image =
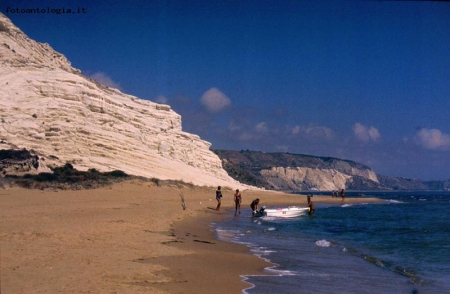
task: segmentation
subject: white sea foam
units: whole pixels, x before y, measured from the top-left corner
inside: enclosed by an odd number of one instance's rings
[[[275,268],[267,268],[266,271],[271,272],[273,274],[280,276],[292,276],[296,275],[296,272],[288,270],[279,270]]]
[[[340,207],[350,207],[354,205],[351,204],[345,204]]]
[[[402,201],[391,199],[387,199],[386,202],[393,203],[404,203]]]
[[[268,231],[272,231],[277,230],[273,227],[271,227],[266,230]]]
[[[251,247],[250,252],[256,256],[264,260],[269,263],[273,263],[272,262],[269,258],[269,257],[271,254],[272,253],[276,253],[277,251],[272,250],[268,250],[262,247],[249,246]],[[273,267],[277,266],[276,265],[275,263]]]
[[[241,232],[238,230],[226,230],[218,228],[215,229],[216,233],[219,240],[226,241],[231,241],[235,239],[236,239],[236,235],[237,235]]]
[[[315,242],[316,245],[320,247],[330,247],[331,245],[332,244],[328,241],[324,239],[323,240],[319,240]]]
[[[239,240],[241,239],[233,238],[232,241],[234,243],[247,246],[249,247],[253,246],[253,244],[249,242],[244,242]],[[225,241],[227,241],[226,239]]]
[[[256,255],[261,256],[265,256],[270,254],[273,253],[278,252],[273,250],[268,250],[265,248],[263,248],[255,247],[250,250],[250,251]]]

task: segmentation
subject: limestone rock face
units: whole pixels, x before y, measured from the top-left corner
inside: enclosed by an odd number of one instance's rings
[[[303,190],[316,189],[322,191],[327,191],[344,189],[348,187],[348,183],[355,176],[361,177],[372,181],[378,183],[377,175],[371,170],[352,169],[350,173],[345,173],[336,169],[327,169],[303,167],[272,167],[274,168],[262,170],[260,172],[264,179],[270,184],[280,190],[289,190],[296,191],[300,189]]]
[[[303,168],[299,167],[293,168],[275,167],[269,170],[261,170],[261,174],[270,184],[283,190],[298,190],[299,186],[303,189],[315,189],[327,191],[328,190],[335,190],[345,188],[346,182],[351,176],[342,173],[332,169]]]
[[[202,140],[199,136],[182,131],[181,116],[176,113],[167,105],[158,104],[122,93],[118,90],[104,86],[82,75],[80,71],[72,67],[69,61],[61,54],[56,52],[47,44],[41,44],[30,39],[5,16],[0,14],[0,149],[26,149],[37,155],[44,166],[61,165],[69,162],[76,168],[82,170],[93,168],[103,171],[118,169],[134,175],[164,179],[178,179],[197,184],[214,185],[236,183],[225,171],[218,156],[209,150],[211,143]]]
[[[285,191],[295,191],[314,190],[327,191],[345,189],[351,189],[355,190],[368,189],[374,190],[386,188],[379,182],[378,175],[370,168],[362,164],[348,160],[344,160],[330,157],[321,157],[308,155],[285,153],[271,153],[252,151],[215,150],[214,152],[222,159],[222,163],[225,169],[232,177],[240,182],[270,189]]]

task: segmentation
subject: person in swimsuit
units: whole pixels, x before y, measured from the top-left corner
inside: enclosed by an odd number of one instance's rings
[[[236,189],[236,193],[234,194],[235,208],[235,217],[237,214],[238,208],[239,210],[239,214],[241,213],[240,209],[242,200],[242,196],[239,190],[240,189]]]
[[[218,203],[216,209],[216,211],[219,211],[220,210],[221,202],[222,194],[221,190],[221,186],[218,186],[217,190],[216,191],[216,199]]]
[[[309,210],[308,214],[311,215],[315,214],[314,213],[314,203],[312,201],[310,196],[308,196],[307,199],[308,206]]]

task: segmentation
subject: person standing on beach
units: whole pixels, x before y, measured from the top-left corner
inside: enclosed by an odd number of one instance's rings
[[[216,191],[216,199],[218,203],[216,209],[216,211],[219,211],[220,210],[221,202],[222,194],[221,190],[221,186],[218,186],[217,190]]]
[[[237,214],[238,208],[239,210],[239,214],[241,213],[240,209],[242,200],[242,196],[239,190],[240,189],[236,189],[236,193],[234,194],[235,208],[235,217]]]
[[[343,188],[341,191],[341,197],[343,201],[345,197],[345,191]]]
[[[314,205],[312,201],[310,196],[308,196],[307,199],[308,206],[309,210],[308,214],[311,215],[315,214],[314,213]]]

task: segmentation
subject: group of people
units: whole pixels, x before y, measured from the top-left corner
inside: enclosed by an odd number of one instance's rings
[[[236,216],[238,212],[240,215],[241,211],[242,196],[238,188],[236,191],[234,195],[235,211],[235,216]],[[216,199],[218,203],[216,208],[216,212],[220,210],[221,203],[221,199],[223,196],[221,190],[221,186],[218,186],[217,190],[216,191]]]
[[[241,214],[242,193],[237,188],[234,194],[235,212],[235,216],[237,216],[237,214]],[[221,206],[221,198],[223,197],[221,189],[221,185],[220,187],[219,185],[216,191],[216,199],[218,203],[216,207],[216,211],[219,211]],[[255,199],[251,202],[250,206],[252,210],[252,214],[254,217],[257,213],[260,200],[258,197],[257,199]],[[309,211],[309,215],[315,214],[314,213],[314,205],[312,201],[310,196],[307,197]]]
[[[335,190],[337,191],[334,190],[332,191],[331,192],[331,196],[334,197],[339,197],[339,191]],[[340,195],[343,200],[345,197],[345,191],[343,188],[340,192]]]

